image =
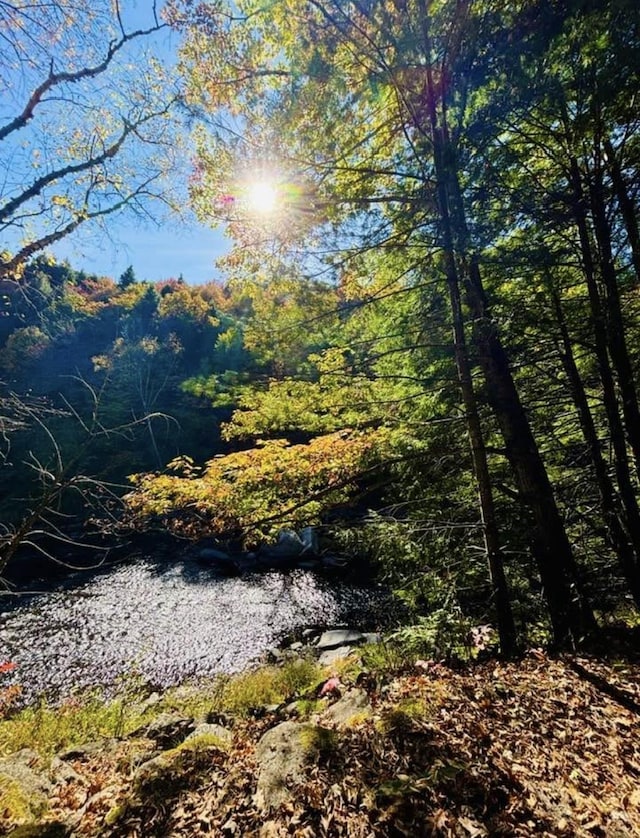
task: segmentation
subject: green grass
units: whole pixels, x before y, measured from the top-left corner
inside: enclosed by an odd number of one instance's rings
[[[26,747],[32,748],[45,757],[53,755],[60,750],[103,738],[115,738],[125,736],[151,719],[153,712],[141,710],[139,705],[131,703],[126,699],[118,699],[108,702],[96,693],[88,693],[79,698],[67,701],[57,707],[53,707],[44,702],[15,712],[10,718],[0,721],[0,754],[7,755]]]
[[[230,678],[223,687],[220,697],[220,709],[241,716],[246,716],[255,708],[283,703],[289,698],[313,687],[322,680],[323,670],[316,662],[308,659],[294,659],[279,667],[273,666],[264,667]]]
[[[107,701],[97,692],[89,692],[56,706],[50,706],[45,702],[14,712],[11,716],[0,721],[0,755],[7,755],[26,747],[34,749],[43,757],[50,757],[61,750],[105,738],[121,738],[142,727],[163,712],[172,711],[188,717],[205,719],[213,710],[246,717],[254,708],[279,703],[316,685],[322,678],[322,669],[313,661],[306,659],[295,659],[279,667],[265,667],[235,676],[216,679],[193,687],[168,690],[157,704],[145,708],[142,702],[142,694],[129,686],[115,700]]]

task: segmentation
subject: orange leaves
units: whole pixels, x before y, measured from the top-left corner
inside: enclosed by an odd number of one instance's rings
[[[137,488],[125,498],[129,509],[138,520],[160,515],[174,532],[192,535],[215,531],[222,534],[246,534],[252,541],[273,534],[286,525],[300,526],[317,521],[321,513],[332,505],[345,502],[353,491],[360,476],[375,463],[382,439],[377,432],[368,433],[340,432],[319,437],[306,444],[294,445],[285,440],[271,440],[259,443],[257,447],[211,459],[199,470],[189,463],[172,462],[172,473],[136,475],[132,479]]]

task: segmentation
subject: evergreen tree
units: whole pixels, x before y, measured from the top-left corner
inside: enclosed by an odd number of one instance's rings
[[[134,271],[131,265],[126,268],[126,269],[120,276],[118,280],[118,286],[123,290],[136,283],[137,282],[137,278]]]

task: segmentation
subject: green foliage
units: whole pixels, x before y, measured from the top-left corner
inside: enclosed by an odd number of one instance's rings
[[[387,707],[381,717],[377,728],[386,735],[397,736],[402,736],[410,733],[416,729],[417,723],[423,722],[431,714],[425,702],[414,699],[403,699],[398,704]]]
[[[312,725],[308,724],[303,726],[301,733],[301,742],[308,759],[315,762],[319,760],[326,761],[337,752],[339,743],[339,735],[337,731],[318,725]]]
[[[440,609],[422,618],[416,624],[405,626],[390,635],[389,642],[398,644],[409,657],[426,657],[468,659],[472,656],[473,645],[470,637],[474,624],[454,603]]]
[[[134,271],[132,266],[130,265],[121,275],[118,280],[118,287],[124,290],[137,282],[137,278]]]

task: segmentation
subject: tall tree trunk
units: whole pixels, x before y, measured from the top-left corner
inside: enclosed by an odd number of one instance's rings
[[[583,270],[590,304],[596,362],[602,387],[603,402],[607,419],[614,456],[616,480],[633,544],[640,540],[640,514],[630,471],[627,447],[615,392],[615,385],[607,350],[605,319],[596,277],[595,268],[578,164],[573,156],[570,160],[572,185],[574,196],[572,208],[578,231]]]
[[[608,169],[619,205],[622,218],[624,223],[631,252],[632,260],[637,282],[640,283],[640,231],[634,203],[628,191],[618,158],[610,140],[607,137],[604,141],[604,145],[607,156]]]
[[[490,579],[493,591],[501,650],[504,656],[512,656],[517,650],[517,639],[508,586],[504,569],[504,559],[500,544],[499,532],[485,444],[473,384],[467,348],[460,292],[460,285],[449,213],[446,180],[442,177],[440,157],[442,148],[434,141],[434,157],[436,161],[437,193],[439,211],[442,228],[443,252],[452,319],[455,360],[465,412],[467,430],[471,449],[473,467],[478,489],[478,497]],[[438,132],[436,111],[434,106],[430,111],[431,132],[434,138]],[[433,88],[430,66],[427,67],[428,83]]]
[[[452,316],[455,359],[465,412],[467,428],[471,448],[474,473],[476,478],[487,560],[495,604],[501,651],[505,657],[512,657],[517,649],[517,638],[504,566],[504,560],[501,548],[494,500],[484,438],[474,390],[466,342],[458,274],[450,232],[445,184],[439,181],[438,187],[439,201],[444,222],[443,229],[445,268]]]
[[[626,521],[615,487],[610,477],[597,434],[595,425],[584,386],[574,358],[573,349],[559,297],[552,291],[552,298],[562,346],[560,355],[579,420],[584,439],[588,449],[593,468],[606,530],[607,539],[617,557],[635,603],[640,609],[640,566],[638,562],[640,555],[640,531],[637,526],[640,520],[636,521],[636,526],[630,527]]]
[[[467,300],[473,319],[473,339],[486,382],[492,406],[505,440],[507,455],[514,473],[522,499],[531,510],[534,523],[533,543],[535,556],[544,589],[556,644],[562,646],[578,642],[587,632],[595,627],[595,620],[586,600],[580,591],[579,576],[573,555],[545,468],[516,389],[506,355],[487,304],[477,259],[469,256],[469,237],[453,147],[447,132],[445,108],[435,84],[430,62],[432,54],[426,5],[422,2],[423,31],[426,72],[427,99],[436,179],[438,184],[438,207],[445,252],[450,248],[453,259],[457,255],[462,265]]]
[[[556,641],[560,645],[577,641],[597,626],[581,584],[580,576],[544,464],[514,382],[508,359],[486,300],[477,259],[471,256],[468,263],[466,287],[468,303],[474,318],[474,338],[493,408],[504,438],[507,455],[515,476],[521,498],[531,511],[534,524],[533,548],[548,604]]]
[[[618,386],[621,396],[626,435],[633,454],[637,474],[640,475],[640,414],[632,367],[627,348],[617,280],[612,251],[611,238],[603,191],[601,167],[596,162],[596,170],[592,175],[589,194],[593,216],[594,230],[599,253],[600,271],[606,294],[607,306],[606,329],[607,346],[616,375]]]

